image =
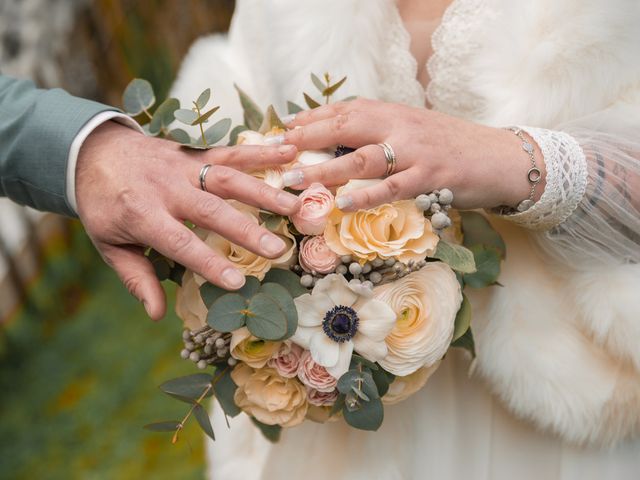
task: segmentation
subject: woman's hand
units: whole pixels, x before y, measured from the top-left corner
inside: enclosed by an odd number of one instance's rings
[[[378,144],[385,142],[391,145],[396,154],[397,164],[394,173],[375,186],[352,192],[336,201],[342,210],[364,209],[395,200],[411,198],[437,189],[448,188],[454,192],[454,206],[461,209],[490,208],[504,205],[515,206],[529,196],[531,187],[526,178],[530,163],[529,157],[522,149],[522,142],[512,132],[476,124],[430,110],[371,100],[359,99],[354,101],[329,105],[298,113],[288,125],[291,129],[281,139],[283,143],[295,145],[299,150],[326,148],[341,144],[358,150],[322,164],[289,171],[285,176],[285,184],[300,190],[317,181],[329,187],[341,185],[352,179],[381,178],[386,174],[387,164],[383,150]],[[536,146],[537,166],[542,169],[544,165],[541,153]],[[539,196],[544,188],[542,181],[535,190]]]

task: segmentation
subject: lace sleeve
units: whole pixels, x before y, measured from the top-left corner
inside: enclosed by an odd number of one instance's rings
[[[567,124],[561,131],[522,127],[537,143],[543,154],[547,171],[545,191],[538,202],[528,211],[504,217],[526,228],[542,231],[537,239],[544,247],[546,253],[575,266],[588,262],[640,263],[640,142],[631,135],[604,133]]]

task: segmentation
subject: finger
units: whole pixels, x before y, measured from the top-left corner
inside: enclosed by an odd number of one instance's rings
[[[143,235],[143,241],[165,256],[181,264],[186,268],[199,274],[210,282],[228,290],[235,290],[243,286],[245,282],[244,275],[228,259],[212,250],[187,227],[167,214],[154,218],[154,226],[152,230]]]
[[[386,174],[387,164],[384,152],[379,145],[368,145],[351,153],[320,164],[289,171],[283,175],[284,185],[299,189],[307,188],[311,183],[318,182],[328,187],[342,185],[353,179],[379,178]]]
[[[412,198],[425,191],[424,181],[416,173],[409,169],[391,176],[376,185],[358,190],[353,190],[342,196],[336,197],[336,203],[337,207],[344,211],[352,211],[372,208],[379,205],[399,200]]]
[[[251,215],[240,212],[224,200],[208,193],[193,189],[183,201],[182,208],[178,211],[178,215],[193,222],[198,226],[217,233],[231,242],[247,249],[258,255],[269,258],[276,258],[282,255],[287,248],[286,243],[278,236],[258,225],[258,221]]]
[[[294,161],[296,157],[297,151],[296,147],[292,145],[270,146],[247,145],[249,146],[225,147],[218,147],[208,150],[203,156],[204,163],[229,166],[238,170],[247,171],[254,171],[263,170],[269,167],[285,165]]]
[[[106,263],[113,268],[128,291],[142,303],[149,317],[154,320],[159,320],[166,314],[166,305],[165,294],[152,265],[144,256],[142,248],[138,247],[118,247],[110,246],[101,248],[101,252]]]
[[[205,178],[206,189],[218,197],[237,200],[246,204],[287,216],[297,212],[299,208],[299,200],[297,196],[279,189],[270,186],[260,179],[225,166],[214,165],[207,172]],[[189,173],[189,178],[199,179],[199,172]],[[200,189],[199,181],[195,188]]]
[[[368,144],[378,143],[378,138],[383,136],[377,127],[381,123],[376,121],[361,111],[354,110],[330,118],[317,121],[285,132],[283,142],[287,144],[294,144],[299,150],[322,149],[338,144],[342,144],[354,148],[358,148]]]
[[[285,122],[288,127],[293,128],[310,124],[322,120],[328,119],[336,116],[340,114],[344,114],[353,109],[357,102],[353,101],[354,102],[342,102],[321,106],[313,109],[301,111],[292,116],[290,121]]]

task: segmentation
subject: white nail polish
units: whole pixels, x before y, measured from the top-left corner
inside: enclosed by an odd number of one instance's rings
[[[280,134],[282,135],[268,136],[266,137],[264,141],[265,145],[281,145],[283,144],[285,139],[284,135]]]
[[[353,201],[352,197],[347,195],[348,196],[340,196],[336,198],[336,205],[338,209],[343,210],[352,206],[353,206]]]
[[[285,172],[282,177],[285,188],[286,187],[298,185],[302,183],[304,179],[304,172],[299,169],[295,169]]]
[[[296,117],[296,114],[289,114],[291,115],[287,115],[281,118],[281,120],[285,125],[290,123],[294,121]]]

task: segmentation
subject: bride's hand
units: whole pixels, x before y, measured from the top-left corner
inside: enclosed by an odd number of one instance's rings
[[[285,175],[285,184],[300,190],[316,181],[328,186],[342,185],[352,179],[382,178],[386,174],[387,164],[383,150],[378,144],[385,142],[391,145],[396,155],[397,163],[394,173],[375,186],[350,192],[347,196],[338,199],[338,206],[345,210],[362,209],[400,199],[412,198],[420,194],[447,187],[454,192],[454,206],[462,209],[514,206],[529,196],[531,186],[525,178],[531,162],[522,148],[522,142],[513,132],[476,124],[430,110],[371,100],[359,99],[354,101],[329,105],[298,113],[288,125],[291,129],[281,139],[283,143],[295,145],[299,150],[322,149],[341,144],[356,149],[353,153],[316,165],[290,171]],[[544,165],[540,151],[536,146],[537,165],[542,169]],[[535,195],[540,195],[545,185],[539,184]]]

